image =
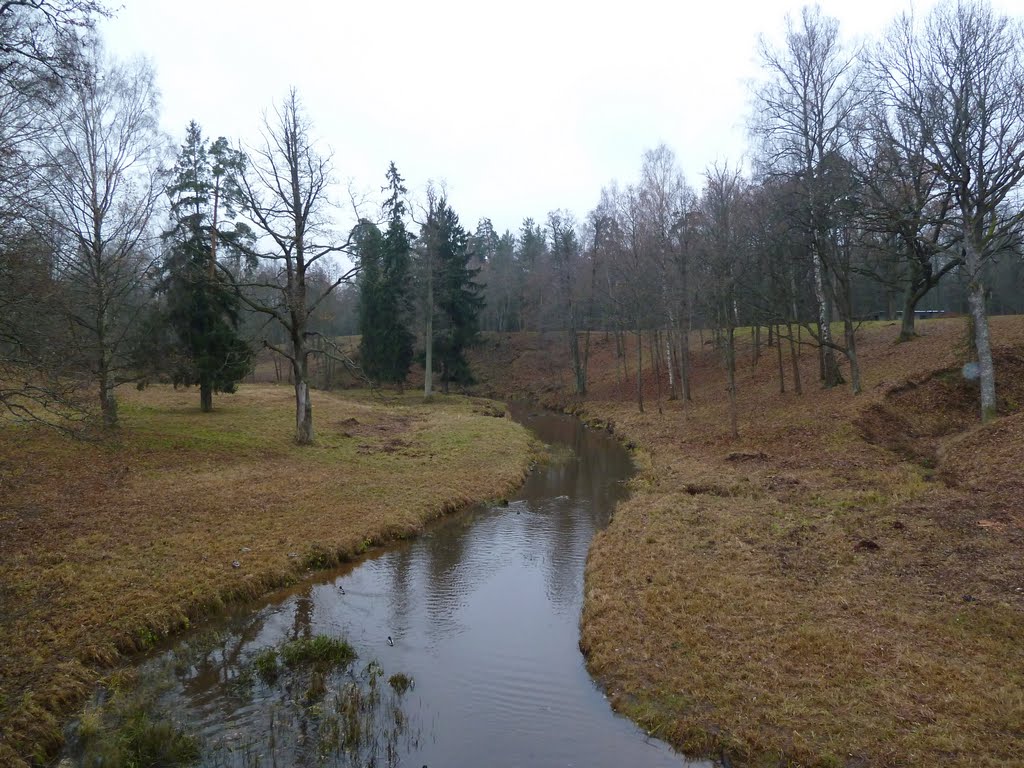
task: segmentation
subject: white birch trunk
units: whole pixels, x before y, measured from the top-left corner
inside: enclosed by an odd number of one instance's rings
[[[990,336],[984,297],[984,289],[980,275],[981,265],[980,250],[968,236],[965,246],[965,262],[972,279],[968,287],[968,303],[974,331],[974,340],[979,369],[981,418],[984,423],[996,415],[996,397],[994,367],[991,350]]]

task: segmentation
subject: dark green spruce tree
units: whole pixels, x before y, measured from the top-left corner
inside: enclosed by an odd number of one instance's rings
[[[252,367],[252,350],[238,332],[240,301],[229,279],[224,277],[217,261],[218,240],[229,251],[233,242],[245,234],[239,227],[229,232],[219,232],[221,210],[230,212],[230,190],[225,190],[223,181],[230,170],[241,162],[240,155],[229,148],[226,139],[219,139],[208,146],[194,120],[190,125],[173,171],[173,180],[166,190],[170,205],[170,226],[163,234],[164,247],[163,274],[158,289],[164,298],[163,309],[166,331],[163,345],[165,364],[175,386],[199,386],[201,411],[211,411],[215,392],[231,393]]]
[[[478,317],[485,301],[480,294],[482,287],[473,280],[479,271],[470,266],[471,252],[468,235],[444,197],[432,208],[420,237],[432,250],[429,261],[432,267],[433,284],[432,288],[434,319],[432,324],[433,348],[432,363],[439,373],[444,393],[449,393],[450,383],[471,384],[473,380],[468,362],[465,357],[465,349],[476,340],[478,329]]]
[[[356,242],[360,264],[360,356],[364,373],[375,383],[394,383],[401,392],[413,358],[414,335],[409,328],[412,312],[410,275],[411,261],[411,237],[405,226],[405,210],[404,196],[407,191],[393,161],[387,172],[389,196],[382,207],[388,228],[382,233],[372,222],[360,221]]]

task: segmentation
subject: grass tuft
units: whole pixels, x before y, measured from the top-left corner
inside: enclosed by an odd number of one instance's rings
[[[396,673],[388,678],[388,682],[392,688],[399,696],[403,695],[409,690],[413,688],[415,684],[413,678],[403,673]]]
[[[277,678],[279,674],[278,659],[278,653],[276,649],[268,648],[257,653],[253,659],[253,665],[257,675],[264,683],[269,684],[273,683]]]
[[[350,644],[345,640],[321,634],[308,638],[302,638],[288,642],[280,648],[280,656],[283,664],[289,667],[295,667],[305,665],[327,668],[342,666],[349,664],[357,658],[357,654]]]

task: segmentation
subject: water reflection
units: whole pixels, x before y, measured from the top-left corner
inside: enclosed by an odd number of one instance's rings
[[[650,740],[627,720],[614,715],[588,675],[577,645],[584,561],[593,533],[606,523],[632,469],[627,454],[607,435],[586,429],[575,419],[517,409],[514,415],[550,444],[571,449],[554,451],[559,458],[531,474],[520,493],[505,506],[479,507],[449,518],[415,541],[400,544],[350,567],[272,597],[262,609],[224,621],[207,653],[196,653],[171,696],[208,738],[267,728],[266,701],[230,695],[256,653],[285,641],[322,634],[346,636],[363,659],[379,658],[385,676],[401,670],[415,677],[415,689],[406,694],[404,704],[419,720],[416,738],[404,738],[387,760],[414,766],[623,766],[680,766],[686,762],[661,742]],[[303,743],[311,724],[295,717],[295,744]]]

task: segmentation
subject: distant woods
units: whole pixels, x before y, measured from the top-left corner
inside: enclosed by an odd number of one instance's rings
[[[986,315],[1024,311],[1021,183],[1024,178],[1024,36],[1020,20],[1002,16],[984,2],[943,2],[924,18],[901,15],[879,41],[846,43],[835,20],[808,6],[785,20],[779,40],[760,40],[761,77],[752,90],[748,162],[719,162],[698,179],[684,179],[673,151],[663,144],[645,153],[633,183],[609,183],[585,215],[558,209],[500,234],[488,218],[467,230],[443,190],[419,181],[410,193],[394,162],[384,173],[381,200],[338,207],[335,161],[316,134],[295,89],[268,108],[255,142],[206,137],[195,121],[175,149],[159,131],[156,75],[146,63],[113,61],[92,29],[105,7],[95,2],[0,3],[0,403],[16,416],[70,429],[94,421],[117,425],[117,386],[161,380],[198,388],[198,406],[210,411],[217,393],[231,393],[260,360],[271,360],[295,389],[297,441],[314,440],[312,386],[330,386],[336,365],[365,384],[403,388],[413,368],[423,371],[424,395],[473,383],[465,352],[481,331],[549,333],[562,339],[567,374],[577,395],[586,395],[591,333],[614,335],[624,379],[633,376],[637,408],[645,409],[644,369],[655,371],[669,398],[692,399],[690,335],[706,331],[726,371],[735,434],[737,335],[750,335],[755,356],[772,347],[781,391],[803,392],[798,356],[816,354],[821,385],[862,388],[856,328],[867,319],[899,319],[898,340],[913,340],[921,313],[969,315],[983,419],[995,413],[997,391]]]
[[[644,154],[636,182],[605,187],[598,205],[578,222],[568,212],[554,211],[543,225],[527,218],[519,232],[495,236],[489,222],[483,221],[474,239],[487,299],[483,328],[566,333],[566,356],[578,394],[586,391],[587,328],[615,332],[620,356],[632,355],[638,407],[644,409],[642,365],[661,370],[672,397],[690,399],[689,340],[692,328],[709,329],[728,374],[730,400],[735,403],[736,330],[749,328],[756,358],[763,346],[776,346],[780,388],[803,389],[795,359],[806,347],[818,354],[820,383],[828,388],[848,383],[855,394],[862,388],[856,329],[864,320],[900,318],[898,341],[913,340],[919,315],[968,314],[971,324],[970,345],[980,381],[980,416],[987,420],[997,405],[987,314],[1024,312],[1022,242],[1024,210],[1024,31],[1020,20],[1002,16],[984,2],[944,2],[924,18],[901,15],[880,40],[854,46],[843,41],[837,21],[811,6],[786,19],[781,41],[760,40],[761,76],[751,95],[749,171],[725,161],[709,168],[694,187],[682,176],[672,150],[662,145]],[[633,351],[625,350],[627,336],[637,341]]]

